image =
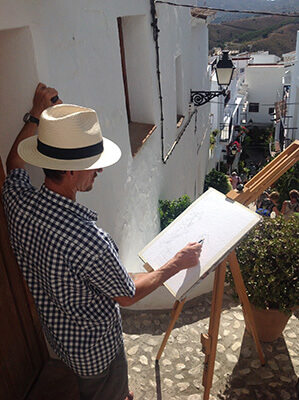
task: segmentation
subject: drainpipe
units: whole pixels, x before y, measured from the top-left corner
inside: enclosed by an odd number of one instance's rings
[[[161,155],[162,161],[165,165],[170,156],[186,130],[192,119],[195,115],[195,129],[194,134],[196,134],[197,128],[197,106],[189,115],[189,116],[181,130],[178,134],[174,142],[170,148],[166,155],[164,155],[164,123],[163,106],[163,102],[161,84],[160,60],[159,53],[158,35],[159,31],[157,21],[156,11],[155,0],[150,0],[152,21],[151,25],[153,29],[153,38],[155,43],[156,57],[156,68],[158,84],[159,95],[160,109],[160,116],[161,138]],[[197,153],[203,143],[205,136],[202,141],[198,148]]]
[[[155,0],[150,0],[151,10],[152,21],[151,25],[153,29],[153,38],[155,43],[156,57],[156,68],[158,83],[159,96],[160,110],[160,118],[161,140],[161,145],[162,161],[165,165],[166,164],[166,160],[164,158],[164,121],[163,108],[162,91],[161,87],[160,68],[159,46],[158,41],[158,35],[159,31],[157,23],[158,20],[156,15],[156,11]]]

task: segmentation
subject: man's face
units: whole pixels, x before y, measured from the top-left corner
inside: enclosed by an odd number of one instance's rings
[[[94,170],[76,171],[73,172],[77,174],[77,191],[84,192],[90,191],[93,187],[93,184],[98,172],[102,172],[103,169],[98,169]]]

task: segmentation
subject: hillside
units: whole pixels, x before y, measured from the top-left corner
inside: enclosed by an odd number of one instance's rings
[[[238,10],[255,11],[253,10],[283,13],[292,12],[299,12],[299,4],[298,0],[234,0],[198,0],[198,6],[203,6],[219,8],[229,10]],[[220,23],[224,21],[230,21],[238,19],[246,18],[252,16],[252,14],[242,14],[222,12],[217,12],[215,23]]]
[[[272,16],[270,17],[263,17],[249,18],[216,24],[209,24],[209,48],[211,52],[214,47],[228,48],[230,50],[237,50],[241,52],[246,51],[253,51],[264,50],[269,52],[278,56],[295,50],[296,42],[297,30],[299,30],[299,18],[291,18]]]

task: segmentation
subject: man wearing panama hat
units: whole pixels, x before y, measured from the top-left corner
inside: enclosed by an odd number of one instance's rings
[[[97,214],[76,202],[76,192],[91,191],[96,174],[104,168],[117,162],[122,154],[119,147],[109,139],[103,137],[96,112],[92,109],[70,104],[62,104],[55,89],[39,83],[36,90],[31,111],[24,116],[25,125],[17,137],[7,158],[7,177],[3,187],[3,198],[13,249],[35,301],[45,334],[54,351],[77,375],[82,399],[111,399],[115,400],[132,399],[133,395],[128,389],[127,366],[124,350],[119,306],[129,306],[149,294],[182,269],[196,265],[201,251],[201,244],[190,243],[157,271],[141,275],[134,283],[120,260],[117,247],[109,234],[96,226]],[[33,188],[25,168],[25,162],[45,169],[45,181],[40,189]]]

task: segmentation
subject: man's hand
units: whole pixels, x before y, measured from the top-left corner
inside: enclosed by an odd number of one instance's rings
[[[49,87],[48,87],[43,83],[39,83],[37,86],[33,100],[33,106],[30,112],[31,115],[37,118],[40,118],[41,113],[47,108],[54,105],[63,103],[62,102],[59,98],[57,90],[53,88]]]
[[[59,99],[57,90],[53,88],[47,87],[44,83],[39,83],[36,89],[33,100],[33,106],[30,112],[32,116],[39,119],[42,112],[49,107],[57,104],[61,104],[63,102]],[[21,168],[25,168],[25,162],[18,156],[17,148],[20,142],[25,139],[34,135],[36,131],[37,125],[32,122],[26,122],[16,139],[13,145],[7,158],[6,164],[7,168],[7,174],[11,169]]]
[[[194,243],[190,243],[181,250],[174,256],[172,260],[173,262],[178,268],[180,270],[186,269],[194,266],[198,264],[198,263],[202,248],[202,244],[200,244],[197,242],[192,242]]]

